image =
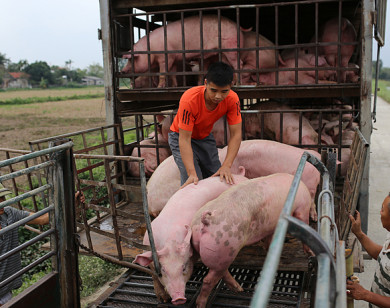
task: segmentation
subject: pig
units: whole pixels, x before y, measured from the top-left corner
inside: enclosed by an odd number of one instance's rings
[[[244,290],[229,272],[228,268],[243,247],[256,243],[264,239],[269,239],[274,233],[281,212],[284,206],[293,178],[292,174],[278,173],[269,176],[252,179],[241,183],[226,191],[197,211],[191,222],[192,240],[193,248],[199,253],[202,263],[209,268],[208,274],[204,277],[200,293],[196,299],[197,308],[205,308],[208,297],[215,285],[222,277],[230,290],[239,292]],[[301,180],[294,202],[292,212],[293,216],[308,224],[311,196],[305,184]]]
[[[185,286],[192,273],[195,255],[194,257],[190,242],[191,236],[191,230],[189,226],[196,211],[209,201],[213,200],[226,190],[231,188],[232,185],[220,180],[219,177],[211,177],[199,181],[197,185],[191,184],[179,190],[171,197],[159,216],[152,221],[152,229],[162,275],[159,280],[154,282],[156,294],[160,300],[167,301],[169,297],[164,291],[164,287],[175,305],[183,304],[186,302],[185,293]],[[149,265],[152,261],[151,251],[147,251],[136,256],[134,262],[144,266]],[[243,175],[246,171],[240,167],[240,174],[234,174],[235,185],[247,180]],[[149,238],[146,232],[143,241],[144,245],[149,245]]]
[[[232,173],[237,172],[239,166],[245,167],[245,176],[251,179],[263,176],[267,176],[276,173],[288,173],[294,176],[302,155],[305,151],[321,160],[321,154],[311,150],[306,150],[285,144],[274,141],[266,140],[246,140],[241,142],[241,146],[231,167]],[[316,221],[317,217],[316,211],[314,205],[314,201],[318,185],[320,181],[320,173],[312,164],[306,163],[301,179],[308,188],[313,201],[310,215],[312,219]],[[219,156],[221,163],[225,160],[227,152],[227,146],[219,152]]]
[[[153,139],[147,139],[140,141],[140,145],[150,145],[154,147],[140,147],[140,157],[144,158],[145,174],[146,176],[150,177],[156,169],[158,165],[156,150],[156,141]],[[139,169],[139,162],[128,162],[128,171],[131,176],[138,177],[140,176]],[[169,148],[160,147],[158,150],[159,159],[160,163],[162,162],[172,154]],[[138,152],[138,148],[134,148],[130,156],[139,157]],[[158,141],[163,139],[162,134]],[[159,142],[160,145],[164,144],[164,142]]]
[[[218,17],[215,15],[204,15],[202,19],[203,29],[203,50],[211,50],[203,54],[205,59],[216,54],[215,50],[219,48],[224,49],[242,48],[244,44],[243,39],[238,40],[238,31],[242,39],[242,30],[238,29],[236,23],[225,17],[221,17],[221,46],[219,46],[218,23]],[[150,51],[161,51],[161,53],[154,53],[150,54],[150,64],[152,70],[158,67],[160,74],[158,87],[166,87],[165,80],[166,67],[164,49],[164,27],[160,27],[150,33],[149,37],[150,47]],[[191,16],[184,19],[184,28],[185,50],[201,50],[200,25],[200,16]],[[170,23],[166,26],[167,38],[167,43],[166,50],[182,50],[182,34],[181,19]],[[134,69],[131,62],[132,54],[122,56],[124,58],[129,59],[127,64],[122,70],[123,73],[143,73],[148,71],[148,54],[134,54]],[[175,62],[182,61],[183,53],[179,52],[167,54],[168,61],[167,66],[168,71],[176,71]],[[238,68],[237,63],[238,57],[235,51],[222,52],[226,57],[229,63],[234,69]],[[133,46],[134,52],[147,51],[147,36],[144,36]],[[187,61],[193,58],[199,58],[201,52],[188,52],[184,54]],[[173,82],[173,87],[177,86],[177,82]]]
[[[338,56],[338,33],[339,25],[338,18],[334,18],[327,21],[323,26],[320,31],[318,42],[325,43],[334,43],[336,44],[325,46],[318,46],[318,54],[323,55],[330,66],[334,67],[338,67],[347,68],[354,51],[355,45],[350,44],[356,42],[356,36],[357,36],[355,28],[349,20],[343,17],[341,20],[341,39],[340,37],[341,45],[340,51],[341,57],[341,63],[339,63]],[[343,70],[340,74],[340,81],[345,82],[346,80],[347,72]],[[309,53],[315,53],[315,47],[309,49]],[[350,79],[351,77],[354,83],[356,78],[349,76]],[[311,42],[315,42],[315,37],[313,37]]]
[[[269,139],[292,145],[314,145],[318,144],[318,133],[315,131],[310,122],[306,117],[302,115],[302,129],[301,144],[299,141],[299,135],[300,115],[296,112],[283,112],[283,128],[282,135],[280,130],[281,116],[279,112],[272,113],[267,111],[264,115],[264,132]],[[274,101],[269,101],[267,102],[261,102],[250,107],[250,110],[294,110],[287,105]],[[254,130],[253,126],[258,126],[256,130],[257,135],[253,136],[247,135],[247,137],[259,137],[261,132],[260,128],[261,120],[261,113],[256,114],[249,114],[250,116],[245,122],[245,129],[252,131]],[[321,133],[321,142],[328,144],[333,144],[332,138],[324,133]],[[257,121],[251,121],[247,123],[254,115],[257,119]]]
[[[303,68],[314,68],[312,70],[306,70],[298,71],[297,81],[295,77],[296,71],[285,71],[281,70],[278,72],[278,85],[312,84],[315,84],[316,72],[314,69],[316,66],[316,58],[314,54],[300,54],[298,58],[298,62],[297,67],[295,63],[295,58],[286,59],[279,67],[280,69]],[[275,85],[276,83],[275,76],[276,72],[272,72],[268,73],[264,73],[260,74],[259,78],[261,83],[267,85]],[[318,83],[332,83],[328,80],[334,75],[334,72],[330,70],[318,70]],[[323,56],[318,56],[318,68],[326,67],[330,67],[326,60]]]
[[[177,67],[177,76],[170,76],[169,79],[170,83],[169,86],[193,86],[197,85],[197,77],[195,74],[191,75],[186,75],[185,80],[182,72],[192,71],[192,66],[186,63],[184,71],[183,68],[183,64],[181,60],[173,65]],[[134,84],[134,88],[154,88],[158,87],[159,80],[159,76],[151,76],[153,77],[145,76],[140,76],[135,79]],[[158,66],[151,72],[158,73]]]
[[[150,178],[147,183],[147,194],[148,206],[149,214],[153,217],[157,217],[168,201],[173,195],[180,187],[181,183],[180,172],[176,164],[172,155],[171,155],[160,164],[156,169]]]
[[[257,56],[256,50],[245,50],[240,53],[240,58],[243,63],[242,70],[253,70],[269,68],[275,68],[278,62],[278,60],[281,61],[280,57],[275,49],[266,49],[264,50],[259,50],[258,57],[259,67],[257,67],[256,61]],[[244,48],[252,48],[256,47],[256,32],[252,31],[244,31]],[[240,75],[242,76],[241,83],[244,84],[251,84],[255,83],[256,79],[256,73],[247,72]],[[258,34],[258,47],[274,47],[275,45],[269,40],[262,35]]]

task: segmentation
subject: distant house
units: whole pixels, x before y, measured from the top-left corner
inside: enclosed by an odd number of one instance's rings
[[[101,78],[93,76],[86,76],[82,78],[82,83],[85,85],[91,86],[92,85],[104,85],[104,80]]]
[[[23,72],[7,72],[3,78],[3,88],[30,88],[31,86],[28,81],[29,77],[29,75]]]

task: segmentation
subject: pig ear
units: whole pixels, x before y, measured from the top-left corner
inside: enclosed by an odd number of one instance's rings
[[[192,230],[190,226],[189,225],[185,225],[185,227],[187,231],[187,233],[184,239],[184,243],[189,244],[191,240],[192,232]]]
[[[149,265],[152,261],[152,255],[151,251],[147,251],[147,252],[137,255],[133,263],[137,263],[143,266],[145,266]]]
[[[321,56],[319,56],[318,59],[318,66],[327,66],[328,64],[325,58]],[[315,59],[314,56],[313,58]]]
[[[160,124],[164,121],[165,117],[164,115],[156,115],[157,120]]]

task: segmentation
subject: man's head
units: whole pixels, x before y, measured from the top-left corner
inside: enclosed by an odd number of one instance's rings
[[[2,202],[6,200],[6,196],[12,193],[11,192],[10,190],[6,188],[0,183],[0,202]],[[1,208],[0,210],[0,214],[1,216],[4,212],[4,208]]]
[[[386,230],[390,231],[390,192],[389,195],[385,197],[384,202],[383,200],[381,211],[380,210],[381,217],[381,221],[383,226]]]
[[[231,86],[233,81],[233,69],[227,64],[223,62],[216,62],[211,64],[206,75],[206,79],[209,83],[211,82],[220,87]]]

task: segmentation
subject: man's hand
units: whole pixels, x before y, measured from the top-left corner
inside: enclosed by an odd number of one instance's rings
[[[359,283],[355,283],[352,281],[348,280],[347,283],[347,295],[351,297],[356,300],[366,300],[369,291],[362,287]]]
[[[75,199],[80,201],[81,203],[85,203],[85,197],[83,193],[84,192],[78,191],[75,193]]]
[[[219,170],[213,175],[211,176],[219,176],[221,181],[225,180],[227,184],[231,184],[231,185],[235,183],[234,180],[233,176],[231,172],[231,169],[228,167],[221,166]]]
[[[180,188],[181,189],[190,184],[195,183],[193,184],[197,185],[199,180],[195,172],[195,175],[190,175],[187,180]]]
[[[351,231],[357,236],[362,233],[361,226],[361,221],[360,214],[356,209],[356,215],[355,213],[356,218],[355,218],[351,215],[349,215],[349,219],[350,219],[352,224],[351,227]]]

